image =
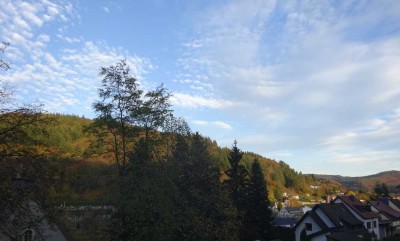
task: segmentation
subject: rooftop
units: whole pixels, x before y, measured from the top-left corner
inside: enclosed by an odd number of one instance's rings
[[[400,220],[400,212],[397,211],[392,208],[386,203],[382,201],[371,201],[370,204],[376,208],[379,211],[390,217],[392,219],[396,220]]]
[[[340,199],[354,211],[363,218],[366,219],[378,218],[380,216],[379,215],[371,211],[370,206],[367,204],[360,201],[360,200],[353,196],[338,196],[337,199]]]

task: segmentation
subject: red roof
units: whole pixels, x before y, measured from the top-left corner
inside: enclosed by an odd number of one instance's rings
[[[341,200],[354,211],[363,218],[366,219],[378,218],[380,216],[376,213],[372,212],[370,206],[360,201],[360,200],[353,196],[340,196],[336,197],[339,198]]]

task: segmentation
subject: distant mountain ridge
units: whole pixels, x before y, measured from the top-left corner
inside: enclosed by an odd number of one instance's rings
[[[337,175],[330,175],[314,174],[315,178],[322,180],[328,180],[335,181],[350,189],[355,190],[364,190],[373,191],[376,183],[384,183],[389,187],[389,191],[393,192],[400,193],[400,171],[394,170],[382,172],[376,174],[365,176],[357,177],[353,177]]]

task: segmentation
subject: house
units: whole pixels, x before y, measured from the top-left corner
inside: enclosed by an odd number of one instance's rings
[[[382,237],[380,236],[379,227],[379,214],[376,213],[371,210],[371,206],[367,204],[362,202],[354,196],[349,196],[339,195],[334,201],[334,203],[341,203],[359,220],[363,222],[364,226],[371,234],[376,235],[376,237],[379,241]]]
[[[372,201],[370,202],[371,208],[371,210],[381,215],[379,225],[380,236],[383,237],[387,237],[397,235],[395,234],[400,235],[400,212],[394,209],[389,206],[389,202],[379,201]]]
[[[11,209],[6,206],[0,207],[0,211],[3,216],[0,225],[0,241],[20,240],[27,241],[70,241],[72,239],[65,229],[64,226],[59,223],[50,223],[44,215],[43,208],[38,202],[22,198],[14,202],[18,204],[16,209]],[[35,188],[33,182],[29,180],[21,178],[11,180],[16,191],[24,191]]]
[[[297,223],[294,228],[295,232],[295,240],[298,241],[305,237],[311,241],[345,240],[342,236],[353,237],[355,241],[367,232],[363,225],[363,222],[354,217],[350,211],[342,204],[339,203],[335,204],[322,203],[314,206],[312,210],[307,212]]]
[[[279,212],[278,211],[277,217],[282,218],[293,218],[293,216],[288,212],[287,207],[282,208]]]
[[[400,212],[400,200],[386,197],[382,197],[384,198],[380,198],[377,200],[385,203],[391,208],[399,212]]]
[[[311,210],[311,208],[307,206],[302,206],[304,207],[285,207],[280,210],[277,215],[277,217],[282,218],[294,218],[297,220],[299,220],[306,212]]]
[[[333,233],[329,235],[327,235],[327,241],[365,241],[365,240],[361,235],[357,235],[356,233],[349,231],[351,232],[341,232]]]

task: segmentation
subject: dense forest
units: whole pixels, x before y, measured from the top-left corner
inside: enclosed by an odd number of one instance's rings
[[[61,220],[77,240],[264,240],[274,237],[274,232],[271,226],[272,215],[270,207],[271,202],[281,202],[289,194],[302,194],[305,200],[335,193],[342,188],[336,183],[316,180],[313,175],[304,175],[294,170],[286,163],[269,159],[253,153],[240,151],[237,141],[232,140],[232,146],[222,148],[214,141],[197,133],[193,133],[184,119],[174,116],[170,100],[171,94],[162,85],[153,90],[146,92],[140,88],[136,79],[129,74],[129,67],[122,61],[114,65],[101,68],[100,75],[103,79],[98,94],[100,98],[92,105],[97,117],[92,120],[76,116],[45,113],[40,105],[23,105],[13,102],[13,90],[5,83],[1,86],[0,93],[1,112],[0,117],[1,205],[8,212],[3,212],[0,218],[0,232],[13,239],[24,221],[38,227],[46,220]],[[42,216],[35,215],[33,211],[26,207],[32,201],[39,202]],[[310,185],[320,185],[318,192],[311,190]],[[18,216],[10,222],[10,214]]]
[[[91,145],[95,138],[88,133],[87,128],[94,121],[86,118],[71,115],[55,114],[48,114],[47,116],[55,121],[52,125],[46,126],[46,137],[42,137],[46,146],[56,152],[61,159],[59,160],[60,170],[63,170],[63,182],[66,186],[64,191],[69,190],[70,194],[60,192],[59,195],[63,195],[69,201],[74,202],[97,199],[94,194],[99,192],[90,192],[83,187],[87,186],[91,186],[95,189],[100,188],[98,181],[102,174],[106,175],[113,166],[114,163],[112,157],[108,154],[99,155],[104,147]],[[247,170],[251,170],[251,165],[256,158],[259,161],[264,174],[264,179],[268,184],[269,190],[269,200],[276,201],[283,198],[283,193],[307,193],[311,192],[310,185],[325,185],[320,181],[315,179],[313,175],[305,175],[292,169],[289,165],[282,161],[276,161],[251,152],[244,152],[240,162]],[[229,156],[232,148],[218,146],[217,142],[210,139],[211,138],[200,136],[207,147],[207,151],[210,157],[211,161],[217,165],[221,174],[221,181],[228,178],[225,172],[230,169]],[[332,190],[324,190],[323,194],[335,193],[335,191],[340,190],[341,186],[334,182],[325,182]],[[160,146],[160,148],[166,148],[169,146]],[[159,149],[160,153],[168,150],[163,150]],[[83,180],[76,180],[81,177]]]

